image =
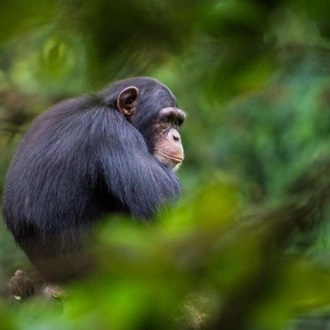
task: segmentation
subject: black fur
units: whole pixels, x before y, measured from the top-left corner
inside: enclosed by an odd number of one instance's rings
[[[164,202],[172,202],[179,198],[180,184],[172,169],[160,163],[151,153],[154,141],[152,122],[161,108],[176,105],[174,97],[168,88],[151,78],[140,77],[118,81],[100,93],[66,101],[54,106],[36,119],[28,133],[23,138],[14,157],[7,176],[3,200],[3,210],[5,222],[17,241],[46,280],[63,280],[80,272],[85,265],[84,256],[81,252],[85,243],[85,234],[95,221],[107,214],[117,212],[129,214],[138,219],[150,219]],[[116,100],[121,90],[133,85],[140,89],[140,94],[136,117],[130,124],[116,108]]]

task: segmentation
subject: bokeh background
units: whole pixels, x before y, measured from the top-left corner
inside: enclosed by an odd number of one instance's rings
[[[330,234],[329,230],[330,158],[330,2],[323,0],[306,1],[302,0],[265,1],[261,0],[132,0],[118,1],[98,0],[0,1],[0,187],[2,191],[8,165],[19,140],[34,118],[52,104],[64,99],[99,90],[115,80],[138,75],[151,76],[166,84],[174,93],[180,106],[188,115],[182,134],[186,158],[178,174],[183,186],[181,202],[171,213],[162,215],[155,225],[147,226],[116,218],[109,219],[99,230],[97,252],[99,267],[94,275],[69,287],[69,297],[59,303],[38,297],[23,303],[5,297],[0,305],[1,329],[328,329],[330,325]],[[1,223],[0,232],[0,283],[4,286],[15,270],[30,266]]]

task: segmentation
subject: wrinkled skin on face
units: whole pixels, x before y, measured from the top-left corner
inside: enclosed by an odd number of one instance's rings
[[[185,119],[185,115],[183,111],[179,109],[173,107],[169,107],[161,110],[155,124],[155,129],[156,129],[158,138],[155,144],[153,151],[154,156],[162,163],[170,166],[175,170],[177,170],[181,164],[184,158],[184,152],[181,140],[181,137],[179,133],[179,129]]]

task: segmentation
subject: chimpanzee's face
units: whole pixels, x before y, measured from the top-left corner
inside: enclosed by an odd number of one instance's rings
[[[184,152],[179,131],[180,127],[185,119],[185,113],[181,110],[177,108],[173,107],[168,107],[160,110],[155,120],[152,124],[154,128],[154,141],[152,151],[153,155],[161,162],[170,166],[176,170],[181,164],[184,158]]]

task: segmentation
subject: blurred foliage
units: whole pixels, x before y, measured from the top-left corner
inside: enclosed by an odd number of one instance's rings
[[[112,218],[100,228],[95,253],[98,257],[98,268],[87,278],[68,287],[68,297],[62,301],[38,296],[24,303],[4,299],[0,305],[1,325],[3,329],[300,329],[324,329],[329,326],[330,286],[329,261],[330,131],[330,23],[328,16],[330,5],[327,1],[195,0],[128,0],[120,2],[101,0],[14,1],[1,1],[0,24],[0,190],[2,190],[6,171],[15,147],[34,117],[59,100],[98,90],[113,80],[138,75],[153,76],[169,86],[189,116],[182,130],[186,159],[179,173],[184,189],[180,205],[170,213],[161,215],[161,221],[147,226],[126,219]],[[16,269],[28,264],[1,224],[0,279],[3,288]]]

